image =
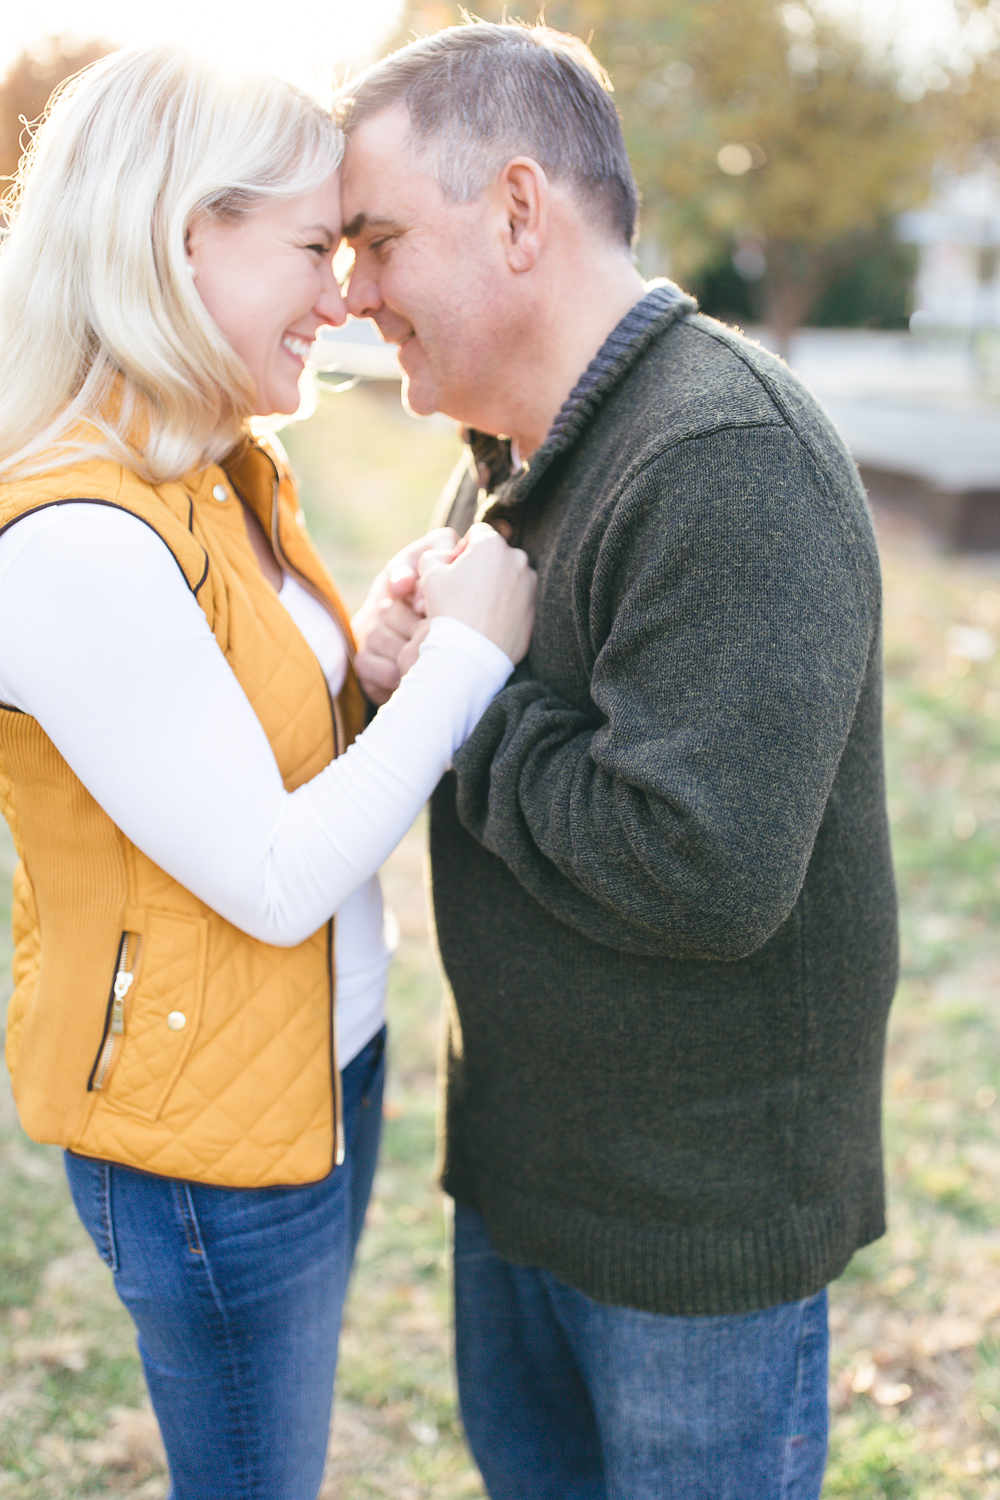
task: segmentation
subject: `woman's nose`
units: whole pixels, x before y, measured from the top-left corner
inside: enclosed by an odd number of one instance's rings
[[[325,324],[339,327],[345,323],[348,315],[344,297],[331,268],[329,277],[315,306],[315,310]]]

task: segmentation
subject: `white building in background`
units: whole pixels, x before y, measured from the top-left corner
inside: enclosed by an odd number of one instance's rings
[[[918,270],[914,290],[913,330],[950,329],[968,331],[1000,329],[1000,169],[985,167],[974,173],[942,178],[928,207],[899,216],[896,229],[901,240],[919,246]]]

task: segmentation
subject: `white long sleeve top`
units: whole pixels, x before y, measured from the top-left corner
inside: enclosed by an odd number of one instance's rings
[[[435,618],[416,664],[358,740],[311,781],[287,793],[268,740],[168,548],[150,528],[121,509],[80,503],[46,509],[22,518],[0,536],[0,700],[33,716],[104,811],[149,858],[234,925],[262,941],[291,947],[338,914],[336,937],[338,1059],[343,1068],[381,1025],[386,971],[390,956],[376,871],[411,824],[459,746],[512,671],[510,659],[482,634],[450,618]],[[334,694],[342,685],[347,657],[339,630],[315,600],[286,575],[280,598],[316,654]]]

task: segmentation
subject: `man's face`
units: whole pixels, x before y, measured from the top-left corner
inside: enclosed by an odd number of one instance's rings
[[[351,136],[342,175],[342,205],[345,234],[356,256],[346,295],[348,310],[355,316],[373,318],[384,340],[399,345],[398,359],[404,374],[404,398],[412,411],[422,415],[438,411],[488,431],[504,430],[497,406],[502,400],[506,352],[512,336],[509,281],[502,245],[502,223],[489,189],[472,203],[452,203],[405,143],[410,118],[403,107],[372,116]]]

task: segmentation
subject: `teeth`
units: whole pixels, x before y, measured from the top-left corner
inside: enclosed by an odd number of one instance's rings
[[[283,338],[282,342],[283,346],[295,355],[303,360],[307,360],[311,347],[311,342],[294,336],[288,335]]]

